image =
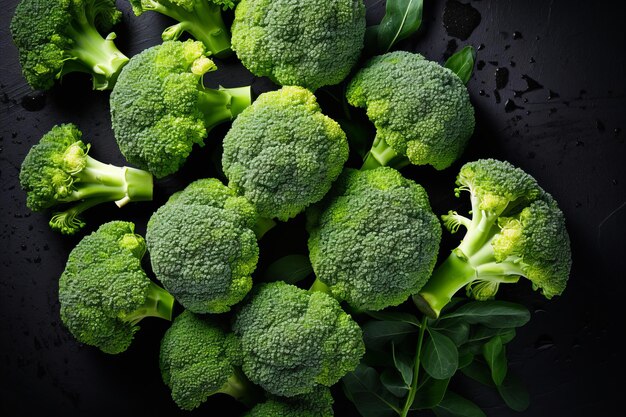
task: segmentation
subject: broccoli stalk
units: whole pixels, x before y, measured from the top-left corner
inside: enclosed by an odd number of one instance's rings
[[[198,109],[205,115],[204,119],[205,127],[209,130],[226,121],[233,119],[251,104],[251,92],[250,87],[224,88],[213,89],[200,87],[200,92],[198,99]]]
[[[406,156],[399,154],[391,147],[390,147],[385,139],[380,137],[376,137],[370,150],[364,159],[364,162],[361,169],[366,170],[375,169],[379,167],[384,166],[400,169],[410,164],[410,160]]]
[[[161,287],[151,282],[148,288],[145,301],[142,306],[130,313],[122,315],[121,319],[126,322],[132,325],[136,325],[143,319],[149,317],[155,317],[164,319],[170,321],[172,317],[174,298],[171,294]]]

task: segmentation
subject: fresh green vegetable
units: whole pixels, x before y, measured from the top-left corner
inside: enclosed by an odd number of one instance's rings
[[[16,9],[10,28],[15,43],[18,49],[23,73],[28,83],[35,89],[50,89],[56,80],[71,72],[83,72],[91,75],[94,89],[103,90],[112,88],[122,67],[128,62],[128,58],[120,52],[114,43],[115,34],[111,33],[104,37],[99,33],[109,31],[121,19],[121,13],[115,6],[115,0],[21,0]]]
[[[64,234],[74,234],[86,225],[79,215],[90,208],[103,203],[115,201],[119,208],[132,201],[144,201],[152,199],[153,187],[152,175],[144,171],[128,167],[119,167],[102,163],[88,155],[90,145],[83,142],[81,132],[74,124],[55,125],[37,144],[32,147],[22,163],[20,174],[20,184],[27,193],[27,206],[32,210],[37,211],[54,207],[63,209],[54,213],[50,221],[51,228]]]
[[[383,53],[387,53],[396,43],[413,35],[420,27],[422,22],[423,6],[423,0],[386,0],[386,12],[380,24],[367,27],[365,46],[366,51],[372,55]]]
[[[110,103],[113,129],[120,149],[128,161],[149,171],[159,178],[172,174],[180,168],[190,153],[194,144],[202,146],[208,131],[217,125],[234,119],[251,101],[250,87],[210,89],[202,86],[202,78],[205,73],[216,70],[216,66],[206,55],[206,50],[202,43],[190,40],[185,42],[169,41],[148,49],[133,57],[120,75],[118,82],[111,95]]]
[[[362,0],[310,0],[304,1],[282,0],[243,0],[237,5],[232,30],[232,46],[238,57],[246,67],[256,76],[267,76],[280,85],[299,85],[313,90],[326,85],[338,84],[346,77],[359,58],[363,46],[365,30],[365,8]]]
[[[139,329],[138,322],[147,317],[158,317],[167,320],[171,319],[174,298],[166,291],[151,281],[141,267],[141,260],[146,250],[145,240],[134,232],[134,223],[114,221],[102,225],[98,230],[83,238],[70,254],[64,271],[59,280],[59,295],[61,320],[78,341],[97,347],[106,353],[115,354],[125,351],[131,343],[134,335]]]
[[[459,76],[460,79],[466,84],[468,83],[473,72],[476,55],[475,49],[471,46],[466,46],[451,56],[446,62],[444,66],[452,71]]]
[[[332,406],[333,400],[329,389],[323,386],[319,386],[314,389],[312,393],[300,395],[289,398],[272,396],[265,402],[257,405],[248,412],[244,417],[331,417],[334,415]]]

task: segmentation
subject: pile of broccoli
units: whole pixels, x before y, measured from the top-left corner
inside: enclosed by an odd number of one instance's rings
[[[452,211],[441,217],[446,228],[453,233],[464,227],[466,234],[456,249],[436,267],[443,232],[425,188],[396,170],[408,165],[427,165],[444,171],[460,158],[475,128],[474,110],[460,74],[416,53],[396,51],[364,60],[361,55],[365,40],[365,7],[362,0],[129,0],[135,15],[154,10],[177,21],[163,31],[163,44],[153,46],[128,59],[113,45],[114,33],[102,38],[122,17],[113,0],[22,0],[10,25],[25,78],[33,88],[48,89],[65,74],[76,71],[91,74],[95,89],[111,89],[110,112],[115,139],[126,160],[142,169],[103,164],[89,155],[90,147],[75,124],[55,125],[24,157],[19,177],[30,210],[55,209],[49,226],[64,234],[76,234],[86,225],[80,214],[98,204],[152,200],[154,180],[175,174],[216,125],[233,121],[222,142],[222,178],[209,178],[208,169],[172,195],[149,217],[145,241],[131,222],[111,221],[83,237],[71,252],[59,281],[60,317],[75,339],[111,355],[127,351],[144,317],[175,318],[161,340],[159,362],[162,378],[179,408],[193,411],[213,395],[226,394],[246,405],[246,417],[328,417],[333,415],[332,386],[359,372],[368,395],[380,396],[409,392],[404,409],[392,406],[391,412],[407,417],[418,389],[428,390],[427,379],[417,379],[421,361],[435,360],[420,350],[426,327],[437,322],[458,292],[465,287],[467,297],[481,301],[494,299],[501,284],[527,279],[548,298],[564,293],[571,267],[570,243],[563,214],[553,197],[530,175],[508,162],[488,158],[464,164],[458,173],[456,194],[470,193],[471,217]],[[311,276],[285,282],[256,269],[275,225],[293,226],[298,215],[306,221]],[[340,82],[345,113],[350,105],[364,109],[377,132],[366,158],[350,158],[348,138],[332,111],[320,105],[314,91]],[[251,87],[205,88],[204,76],[218,69],[211,57],[226,58],[233,52],[254,75],[267,77],[284,87],[252,97]],[[377,325],[402,322],[421,332],[417,343],[391,335],[391,357],[382,357],[366,317],[381,318]],[[403,386],[390,374],[363,371],[372,359],[378,364],[392,362],[404,380]],[[223,13],[233,8],[232,40]],[[415,363],[406,362],[407,351],[417,347]],[[383,384],[389,392],[380,395],[372,386]],[[185,31],[196,40],[177,41]],[[493,333],[502,347],[506,335]],[[406,309],[422,312],[421,322]],[[141,264],[148,252],[151,269]]]

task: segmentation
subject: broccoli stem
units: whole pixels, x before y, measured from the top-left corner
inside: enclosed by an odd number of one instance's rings
[[[322,292],[327,294],[331,296],[332,297],[333,295],[331,291],[329,286],[328,286],[317,278],[316,279],[312,285],[309,290],[309,292]]]
[[[410,389],[403,407],[400,414],[401,417],[406,417],[410,411],[414,401],[418,389],[419,373],[421,365],[421,357],[424,338],[428,323],[426,317],[424,317],[421,322],[419,334],[416,349],[416,353],[414,361],[413,377],[412,378]]]
[[[251,104],[251,92],[250,87],[241,87],[239,88],[220,88],[219,90],[213,89],[202,89],[199,94],[198,107],[205,116],[204,120],[205,126],[208,130],[224,122],[232,120],[247,107]]]
[[[270,218],[259,217],[255,225],[252,230],[254,231],[257,238],[257,240],[261,240],[262,237],[271,229],[276,226],[276,222]]]
[[[364,163],[361,169],[364,170],[374,169],[383,166],[391,167],[396,169],[400,169],[410,164],[410,162],[407,157],[399,154],[391,147],[387,143],[384,139],[379,138],[375,138],[374,142],[364,161]]]
[[[238,401],[249,407],[251,407],[260,401],[261,396],[258,388],[251,383],[246,377],[241,370],[235,367],[233,375],[230,376],[225,384],[218,392],[229,395]]]
[[[111,200],[107,197],[103,197],[99,198],[95,197],[81,202],[64,211],[56,212],[53,214],[49,222],[51,229],[66,235],[72,235],[85,226],[85,222],[78,216],[89,208]]]
[[[145,302],[140,308],[128,314],[124,315],[123,320],[134,325],[135,325],[143,319],[147,317],[158,317],[170,321],[172,317],[172,313],[174,302],[174,297],[164,289],[152,282],[151,282],[148,289]]]

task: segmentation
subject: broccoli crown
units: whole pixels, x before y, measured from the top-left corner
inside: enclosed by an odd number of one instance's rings
[[[234,366],[240,364],[239,341],[234,334],[226,332],[210,320],[196,315],[188,311],[184,311],[174,321],[162,339],[160,351],[160,365],[163,381],[171,390],[171,394],[173,399],[179,407],[185,410],[192,410],[206,401],[208,397],[216,393],[224,391],[234,373]]]
[[[377,310],[400,304],[422,287],[429,278],[435,264],[441,236],[441,229],[438,219],[432,212],[427,194],[421,186],[405,178],[396,170],[386,167],[363,171],[347,169],[337,182],[328,196],[319,204],[308,211],[309,246],[310,258],[318,280],[328,286],[332,295],[358,309]]]
[[[179,8],[188,12],[192,12],[200,3],[204,3],[221,7],[225,9],[233,9],[235,5],[235,0],[129,0],[134,12],[138,16],[140,15],[145,11],[155,10],[160,11],[161,8]]]
[[[332,407],[333,399],[328,388],[321,386],[317,386],[312,393],[299,395],[289,398],[272,396],[265,402],[257,405],[248,412],[244,417],[331,417],[334,415]]]
[[[258,285],[249,301],[240,309],[233,327],[234,333],[241,337],[243,357],[243,371],[250,380],[274,395],[293,396],[312,392],[318,384],[330,386],[357,366],[364,351],[361,328],[341,308],[339,303],[327,294],[320,292],[311,293],[283,282]]]
[[[346,96],[349,103],[354,106],[366,108],[369,119],[375,124],[377,132],[374,146],[387,146],[392,148],[395,153],[406,157],[414,165],[430,165],[440,170],[448,167],[460,156],[473,132],[475,123],[473,110],[466,87],[458,76],[448,69],[417,54],[401,51],[395,51],[371,59],[365,65],[353,78],[347,88]]]
[[[145,241],[141,236],[134,234],[134,223],[115,221],[104,224],[95,232],[83,238],[70,254],[64,271],[59,280],[59,295],[61,319],[67,328],[80,342],[98,347],[104,352],[111,354],[120,353],[127,349],[139,327],[135,324],[138,320],[137,311],[144,307],[154,286],[141,267],[141,260],[146,250]]]
[[[322,86],[336,84],[343,80],[357,61],[363,46],[365,30],[365,7],[362,0],[312,0],[304,1],[282,0],[241,0],[235,11],[235,18],[232,28],[232,39],[233,49],[244,65],[257,76],[267,76],[280,85],[299,85],[314,90]]]
[[[16,9],[11,25],[11,32],[15,43],[19,50],[21,67],[28,83],[35,89],[50,89],[56,79],[69,72],[78,71],[91,73],[94,78],[94,88],[101,89],[111,88],[120,69],[128,60],[113,44],[114,34],[109,35],[105,40],[97,31],[108,32],[121,18],[121,12],[115,8],[115,0],[21,0]]]
[[[236,196],[234,192],[214,178],[195,181],[184,190],[172,196],[169,201],[155,212],[149,220],[146,237],[154,272],[165,287],[184,307],[196,313],[220,313],[229,311],[231,306],[242,300],[252,287],[251,275],[255,270],[259,253],[256,236],[253,230],[256,220],[256,210],[242,197]]]
[[[314,95],[302,87],[284,87],[280,90],[262,94],[254,103],[239,116],[225,137],[222,161],[224,171],[229,180],[229,185],[253,203],[261,216],[286,220],[298,214],[309,205],[320,200],[329,190],[333,181],[338,177],[348,156],[348,148],[346,136],[337,123],[322,113]]]

